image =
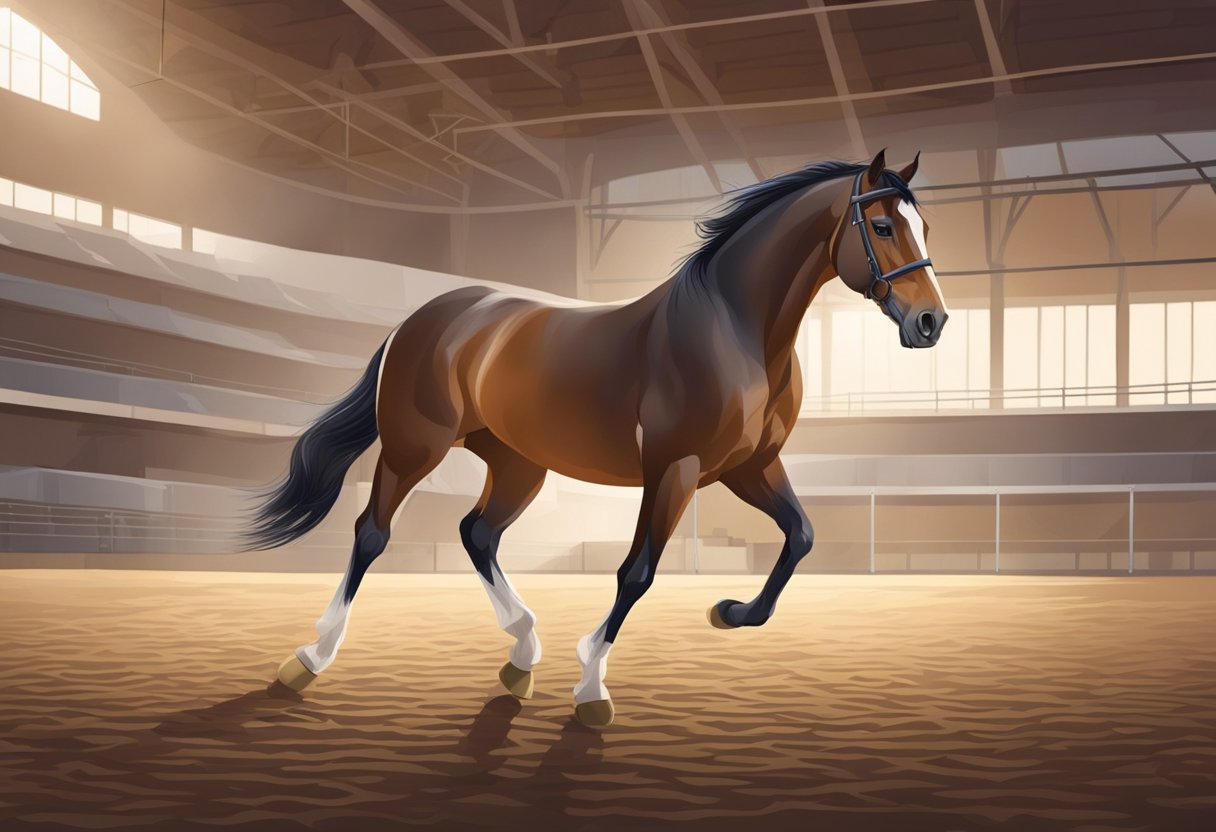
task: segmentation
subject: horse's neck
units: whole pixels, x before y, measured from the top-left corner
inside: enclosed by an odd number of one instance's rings
[[[711,271],[719,292],[732,309],[744,336],[754,343],[763,345],[765,363],[771,368],[784,365],[791,353],[802,319],[817,293],[835,274],[830,257],[831,237],[841,216],[836,203],[848,180],[837,180],[821,184],[789,197],[771,207],[773,215],[736,234],[715,258]]]

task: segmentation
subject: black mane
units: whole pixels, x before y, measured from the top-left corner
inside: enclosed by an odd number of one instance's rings
[[[826,182],[854,175],[866,169],[869,165],[835,161],[823,161],[729,192],[727,201],[717,214],[696,222],[697,235],[705,241],[680,262],[676,274],[677,281],[691,280],[703,281],[711,260],[728,239],[765,208],[777,201],[797,191]],[[880,178],[880,187],[892,187],[899,191],[904,200],[916,204],[915,198],[908,184],[896,172],[884,170]]]

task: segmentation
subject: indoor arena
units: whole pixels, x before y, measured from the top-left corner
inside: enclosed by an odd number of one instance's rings
[[[6,631],[0,647],[0,825],[6,830],[697,829],[1170,831],[1216,829],[1216,110],[1216,6],[1206,0],[306,0],[0,0],[0,586]]]

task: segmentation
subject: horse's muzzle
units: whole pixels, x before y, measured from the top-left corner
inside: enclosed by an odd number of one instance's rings
[[[916,311],[904,317],[900,330],[900,338],[902,346],[909,348],[927,348],[935,345],[948,318],[948,314],[938,309],[928,308]]]

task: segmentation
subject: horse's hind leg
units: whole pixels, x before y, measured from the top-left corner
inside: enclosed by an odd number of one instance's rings
[[[484,429],[466,437],[465,446],[484,460],[489,468],[483,492],[475,507],[460,523],[462,541],[489,596],[501,628],[516,639],[507,662],[500,671],[500,680],[511,693],[521,698],[531,698],[534,686],[532,670],[541,658],[541,646],[535,631],[536,616],[523,602],[497,562],[497,548],[503,532],[535,498],[543,483],[547,471],[519,455]]]
[[[406,475],[400,474],[387,463],[383,452],[378,460],[369,501],[355,524],[355,541],[347,569],[331,601],[316,624],[318,637],[314,642],[300,647],[280,665],[278,680],[293,690],[302,690],[332,663],[344,637],[350,609],[355,595],[368,568],[387,546],[392,517],[410,490],[436,466],[446,452],[446,447],[418,455],[426,460],[424,464],[417,466]]]

